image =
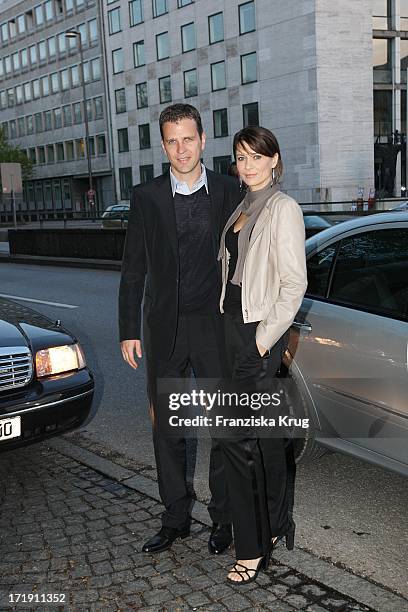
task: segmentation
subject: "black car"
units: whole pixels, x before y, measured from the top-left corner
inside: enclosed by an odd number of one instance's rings
[[[90,413],[94,390],[93,376],[86,366],[84,354],[76,339],[58,322],[54,322],[35,311],[4,298],[0,298],[0,451],[36,442],[72,429],[84,423]]]

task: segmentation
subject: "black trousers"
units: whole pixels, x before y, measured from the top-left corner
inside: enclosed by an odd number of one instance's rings
[[[238,437],[220,440],[224,459],[230,501],[236,553],[237,559],[254,559],[264,555],[270,543],[272,537],[282,535],[288,531],[293,503],[295,468],[292,444],[287,440],[276,437],[256,437],[257,434],[247,429],[242,431]],[[287,346],[288,332],[272,347],[269,356],[261,357],[257,349],[255,337],[257,323],[243,324],[242,315],[232,315],[224,313],[224,324],[229,375],[232,379],[232,384],[242,389],[242,384],[253,389],[261,384],[262,391],[267,391],[268,381],[276,376],[284,352]]]
[[[153,422],[153,438],[160,496],[165,507],[162,519],[163,526],[181,529],[190,522],[191,509],[194,501],[193,492],[187,483],[186,475],[187,464],[186,441],[184,437],[166,437],[157,425],[157,411],[168,409],[168,405],[163,407],[158,400],[157,383],[160,378],[190,378],[192,371],[196,378],[222,378],[225,374],[225,353],[222,318],[220,314],[214,314],[192,314],[179,316],[174,352],[169,360],[163,360],[157,355],[147,356],[148,390]],[[208,511],[213,522],[230,523],[231,520],[222,452],[218,441],[213,439],[210,456],[209,483],[211,495]]]

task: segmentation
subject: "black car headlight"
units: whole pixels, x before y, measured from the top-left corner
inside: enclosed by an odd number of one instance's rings
[[[67,345],[52,347],[38,351],[35,357],[36,371],[37,377],[44,377],[82,369],[86,367],[86,362],[84,354],[79,344]]]

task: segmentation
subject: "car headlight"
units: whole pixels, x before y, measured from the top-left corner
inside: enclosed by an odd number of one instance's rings
[[[36,372],[38,377],[42,377],[49,376],[75,370],[79,370],[86,367],[86,361],[82,350],[79,344],[72,344],[48,348],[38,351],[35,358],[36,366]]]

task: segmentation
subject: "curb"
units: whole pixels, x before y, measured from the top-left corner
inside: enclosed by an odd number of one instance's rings
[[[390,591],[368,580],[352,574],[349,570],[340,568],[319,558],[305,550],[297,548],[290,553],[281,547],[273,554],[279,562],[315,581],[321,583],[360,604],[367,606],[376,612],[394,611],[403,612],[408,612],[408,602],[405,598]],[[160,501],[157,482],[133,471],[116,464],[90,451],[61,438],[56,438],[46,443],[60,453],[77,461],[119,482],[125,486],[155,500]],[[193,519],[206,526],[211,527],[211,522],[205,504],[196,500],[192,513]]]
[[[39,265],[47,266],[68,267],[78,268],[99,269],[118,271],[121,271],[121,262],[113,260],[103,260],[72,258],[56,258],[41,256],[13,255],[5,254],[0,254],[0,263],[13,263]]]

